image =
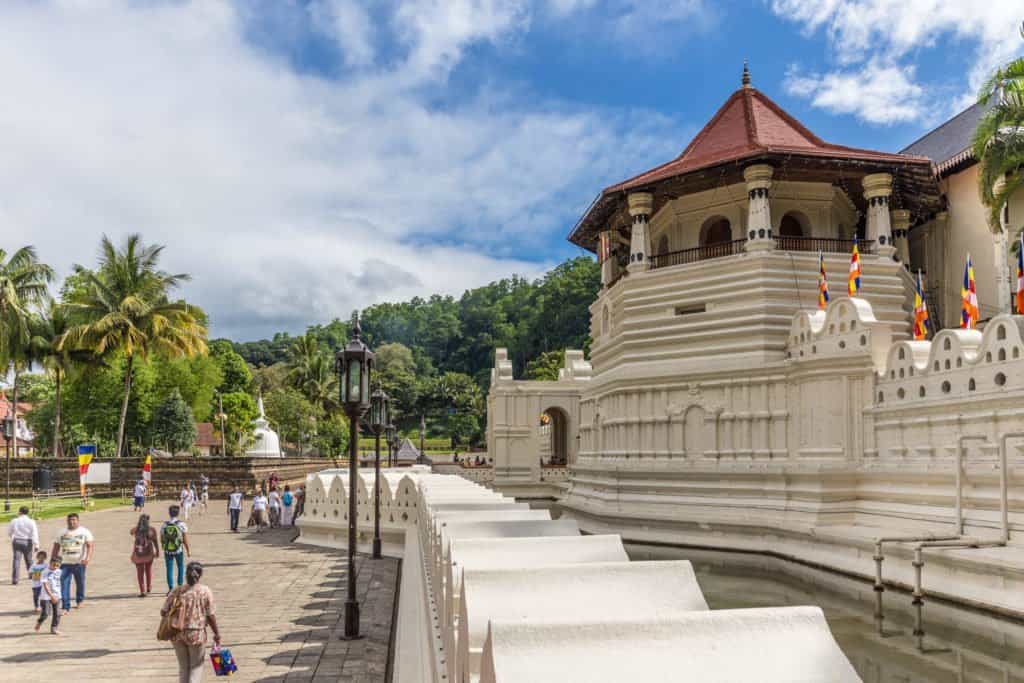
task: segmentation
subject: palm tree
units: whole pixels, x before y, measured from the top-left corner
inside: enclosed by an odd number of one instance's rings
[[[87,351],[62,347],[61,341],[71,326],[66,307],[54,301],[50,301],[48,308],[40,316],[36,317],[32,325],[30,346],[33,359],[41,363],[50,374],[54,382],[55,394],[54,399],[53,452],[54,457],[60,457],[62,453],[61,429],[62,411],[62,392],[63,384],[71,370],[77,365],[97,362],[97,358]]]
[[[85,350],[102,359],[117,354],[125,358],[124,385],[116,447],[118,456],[124,453],[127,412],[136,357],[144,361],[152,354],[160,353],[175,357],[200,355],[207,352],[205,327],[185,302],[168,300],[168,292],[190,278],[184,274],[169,274],[159,269],[158,262],[164,247],[159,245],[144,245],[139,234],[128,236],[120,250],[105,235],[101,240],[99,268],[94,272],[76,265],[75,272],[83,279],[83,286],[70,294],[67,304],[69,313],[76,322],[62,337],[57,348]]]
[[[50,267],[39,262],[33,246],[26,246],[9,255],[0,248],[0,363],[13,374],[13,391],[12,401],[15,424],[17,423],[18,383],[19,371],[30,363],[30,325],[34,310],[42,306],[49,299],[48,284],[53,280],[53,272]],[[17,457],[17,436],[14,440],[15,457]]]
[[[999,215],[1011,195],[1024,185],[1024,177],[1020,172],[1024,159],[1024,58],[1018,58],[995,71],[982,87],[978,99],[979,103],[991,107],[979,123],[974,135],[973,144],[974,153],[980,164],[979,184],[983,202],[989,207],[991,225],[996,226],[1000,225]],[[1024,24],[1020,31],[1024,38]]]
[[[298,338],[293,344],[290,351],[288,378],[289,383],[298,390],[312,403],[325,413],[337,408],[337,378],[335,374],[332,359],[320,346],[318,339],[308,331],[304,336]]]

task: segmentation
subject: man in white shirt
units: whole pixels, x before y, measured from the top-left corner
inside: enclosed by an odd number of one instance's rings
[[[229,503],[228,508],[230,523],[230,527],[232,532],[238,533],[238,527],[239,519],[242,507],[243,494],[236,485],[229,497]]]
[[[19,581],[20,569],[19,555],[24,561],[27,569],[31,567],[33,555],[39,546],[38,528],[35,521],[29,517],[29,508],[23,505],[19,510],[19,515],[9,523],[8,534],[12,544],[13,555],[12,578],[12,584],[16,585]]]
[[[133,511],[140,511],[143,509],[147,492],[147,488],[145,480],[139,479],[133,489]]]
[[[51,556],[61,556],[61,594],[63,613],[67,614],[70,610],[70,587],[73,576],[76,590],[76,609],[80,607],[85,598],[85,587],[86,569],[94,555],[94,538],[90,531],[80,524],[78,513],[70,513],[67,517],[67,528],[59,534],[53,545]]]

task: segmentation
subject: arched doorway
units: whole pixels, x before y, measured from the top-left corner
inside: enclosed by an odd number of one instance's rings
[[[732,241],[732,236],[731,225],[728,219],[723,216],[715,216],[706,220],[702,226],[700,233],[700,247],[708,247]]]
[[[795,212],[788,212],[783,217],[780,223],[778,233],[780,237],[805,237],[804,222],[800,215]]]
[[[568,464],[569,445],[568,440],[568,418],[565,412],[560,408],[552,407],[543,412],[540,419],[540,434],[543,441],[541,448],[541,456],[542,464],[554,466],[564,466]]]

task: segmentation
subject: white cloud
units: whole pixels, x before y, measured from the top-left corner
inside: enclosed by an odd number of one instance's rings
[[[667,153],[662,146],[680,139],[665,121],[643,113],[587,112],[533,97],[514,97],[494,85],[467,94],[454,105],[439,108],[424,87],[408,81],[410,71],[442,77],[476,40],[496,41],[518,30],[514,14],[451,2],[445,12],[467,11],[455,23],[404,15],[409,62],[381,65],[380,49],[358,54],[345,42],[345,54],[377,55],[376,62],[335,81],[295,70],[285,59],[250,43],[236,6],[225,0],[136,4],[111,0],[103,4],[29,2],[0,4],[0,81],[5,84],[0,126],[5,151],[0,157],[0,239],[7,247],[35,243],[42,257],[66,274],[72,262],[93,263],[99,236],[141,232],[147,241],[166,244],[165,267],[194,274],[185,295],[211,313],[215,334],[251,338],[340,316],[374,302],[439,292],[454,293],[517,272],[531,277],[546,269],[545,246],[559,242],[602,183]],[[519,258],[532,244],[540,258]]]
[[[804,74],[798,69],[792,69],[787,73],[785,87],[788,93],[810,99],[813,106],[838,114],[853,114],[872,124],[888,124],[919,120],[924,112],[923,99],[925,90],[914,82],[914,67],[884,66],[872,61],[859,70],[818,74]]]
[[[981,2],[938,0],[771,0],[770,8],[779,16],[802,25],[806,34],[825,31],[840,68],[820,78],[818,86],[806,94],[818,105],[829,108],[828,102],[848,99],[841,95],[842,85],[856,82],[875,86],[874,95],[889,98],[881,102],[870,102],[864,97],[862,107],[847,109],[860,118],[875,123],[926,119],[935,109],[950,114],[970,103],[989,72],[996,66],[1021,53],[1023,47],[1018,30],[1024,14],[1020,0],[988,0]],[[950,73],[947,81],[930,84],[926,98],[917,98],[915,114],[910,116],[895,89],[877,81],[891,76],[917,88],[924,87],[906,78],[913,75],[911,67],[920,52],[943,45],[972,52],[971,63],[962,71]],[[805,89],[810,84],[806,81],[793,85],[797,89]],[[958,94],[953,99],[944,95],[951,90]]]
[[[308,7],[308,11],[317,29],[330,36],[336,41],[344,56],[345,63],[350,66],[365,66],[372,63],[375,55],[374,41],[375,31],[365,5],[355,0],[314,0]]]
[[[629,55],[650,56],[680,49],[686,35],[708,30],[714,23],[716,13],[705,0],[545,0],[547,12],[559,21],[569,18],[575,23],[571,25],[591,39],[595,36],[607,36],[623,46]]]

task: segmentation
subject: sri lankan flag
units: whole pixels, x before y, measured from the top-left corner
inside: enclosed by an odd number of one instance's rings
[[[1019,241],[1017,257],[1017,282],[1015,302],[1016,314],[1024,314],[1024,232],[1022,232]]]
[[[927,305],[925,301],[922,282],[921,273],[919,269],[917,276],[917,281],[915,293],[914,312],[914,320],[913,337],[915,341],[922,341],[927,339],[927,328],[926,323],[928,319]]]
[[[862,273],[857,239],[854,235],[849,272],[848,283],[848,292],[849,296],[853,297],[857,295],[861,287],[861,277]]]
[[[824,310],[829,302],[830,298],[826,273],[822,252],[819,251],[819,280],[818,287],[819,291],[818,304],[819,309]]]
[[[962,301],[961,328],[966,329],[975,329],[979,316],[978,300],[976,290],[975,276],[971,259],[968,252],[965,267],[961,295]]]

